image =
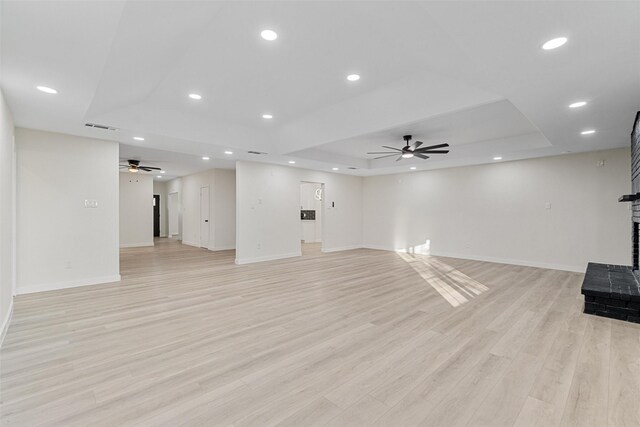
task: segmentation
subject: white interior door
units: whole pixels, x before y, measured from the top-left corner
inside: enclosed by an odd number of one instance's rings
[[[210,227],[209,218],[209,186],[205,187],[201,187],[200,192],[200,247],[207,248],[209,244],[209,225]]]
[[[178,193],[170,193],[168,196],[169,225],[169,236],[175,236],[179,234],[179,214],[178,197]]]

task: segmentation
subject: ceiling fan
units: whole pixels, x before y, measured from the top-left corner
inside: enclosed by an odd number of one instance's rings
[[[161,168],[148,166],[144,165],[140,165],[140,160],[136,160],[131,159],[127,160],[128,164],[125,165],[121,164],[119,169],[124,169],[124,168],[128,169],[129,172],[136,173],[140,171],[144,171],[149,172],[155,170],[162,170]]]
[[[449,147],[448,143],[440,144],[418,148],[424,143],[420,141],[416,141],[410,145],[412,135],[404,135],[403,138],[406,144],[402,149],[400,149],[388,146],[382,146],[382,147],[393,151],[379,152],[369,152],[366,154],[384,154],[384,155],[373,159],[380,159],[394,156],[398,156],[397,161],[401,160],[403,158],[410,158],[415,157],[426,160],[430,157],[426,154],[445,154],[449,152],[449,150],[438,150],[441,148]]]

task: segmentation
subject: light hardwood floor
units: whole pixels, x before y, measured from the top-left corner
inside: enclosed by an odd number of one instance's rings
[[[165,241],[155,247],[122,250],[122,282],[16,297],[14,317],[0,355],[1,419],[4,425],[48,425],[83,426],[124,425],[345,426],[349,425],[518,426],[540,425],[617,426],[640,424],[640,326],[581,314],[580,287],[582,274],[445,258],[431,258],[364,249],[322,255],[316,246],[305,247],[305,257],[241,266],[233,265],[234,251],[211,252]]]

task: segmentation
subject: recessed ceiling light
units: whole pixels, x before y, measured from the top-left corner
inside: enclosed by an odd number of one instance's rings
[[[266,40],[271,41],[276,40],[278,36],[276,32],[272,30],[263,30],[261,33],[261,37]]]
[[[336,167],[334,167],[333,166],[332,170],[336,171],[340,169]]]
[[[163,170],[159,171],[159,173],[163,174],[167,173]]]
[[[588,103],[585,101],[578,101],[580,102],[575,102],[569,105],[569,108],[578,108],[586,105]]]
[[[414,154],[412,153],[406,152],[408,153],[404,153],[400,156],[402,156],[402,158],[410,158],[414,157]]]
[[[410,167],[410,170],[414,170],[418,169],[414,166]]]
[[[582,135],[588,135],[593,134],[597,131],[593,130],[586,130],[581,132]]]
[[[273,115],[269,114],[264,114],[263,113],[262,118],[267,119],[272,119],[273,117]]]
[[[192,93],[188,95],[189,97],[190,98],[196,100],[201,100],[202,98],[202,96],[200,94]]]
[[[296,162],[292,160],[291,160],[287,163],[291,164],[295,164]]]
[[[233,153],[234,152],[228,150],[223,153],[227,155],[232,155]]]
[[[568,39],[565,37],[560,37],[549,40],[542,45],[542,49],[547,50],[551,50],[560,47],[566,43]]]
[[[494,162],[495,161],[498,161],[504,159],[500,156],[495,156],[497,157],[493,157]]]
[[[134,140],[140,141],[144,141],[146,139],[142,137],[133,137]]]
[[[210,160],[210,157],[206,156],[204,156],[203,155],[202,160]]]
[[[52,88],[44,86],[37,86],[36,88],[41,91],[50,94],[57,94],[58,92],[58,91]]]
[[[162,178],[162,175],[158,175],[157,178]]]
[[[351,74],[347,76],[347,80],[351,81],[352,82],[358,81],[360,79],[360,75],[356,74]]]

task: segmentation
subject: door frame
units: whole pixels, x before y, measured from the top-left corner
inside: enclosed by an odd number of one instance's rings
[[[154,194],[153,197],[154,201],[153,210],[153,226],[154,228],[153,233],[154,237],[161,237],[161,228],[162,230],[161,223],[162,219],[161,208],[161,194]],[[157,224],[157,229],[155,228]]]

